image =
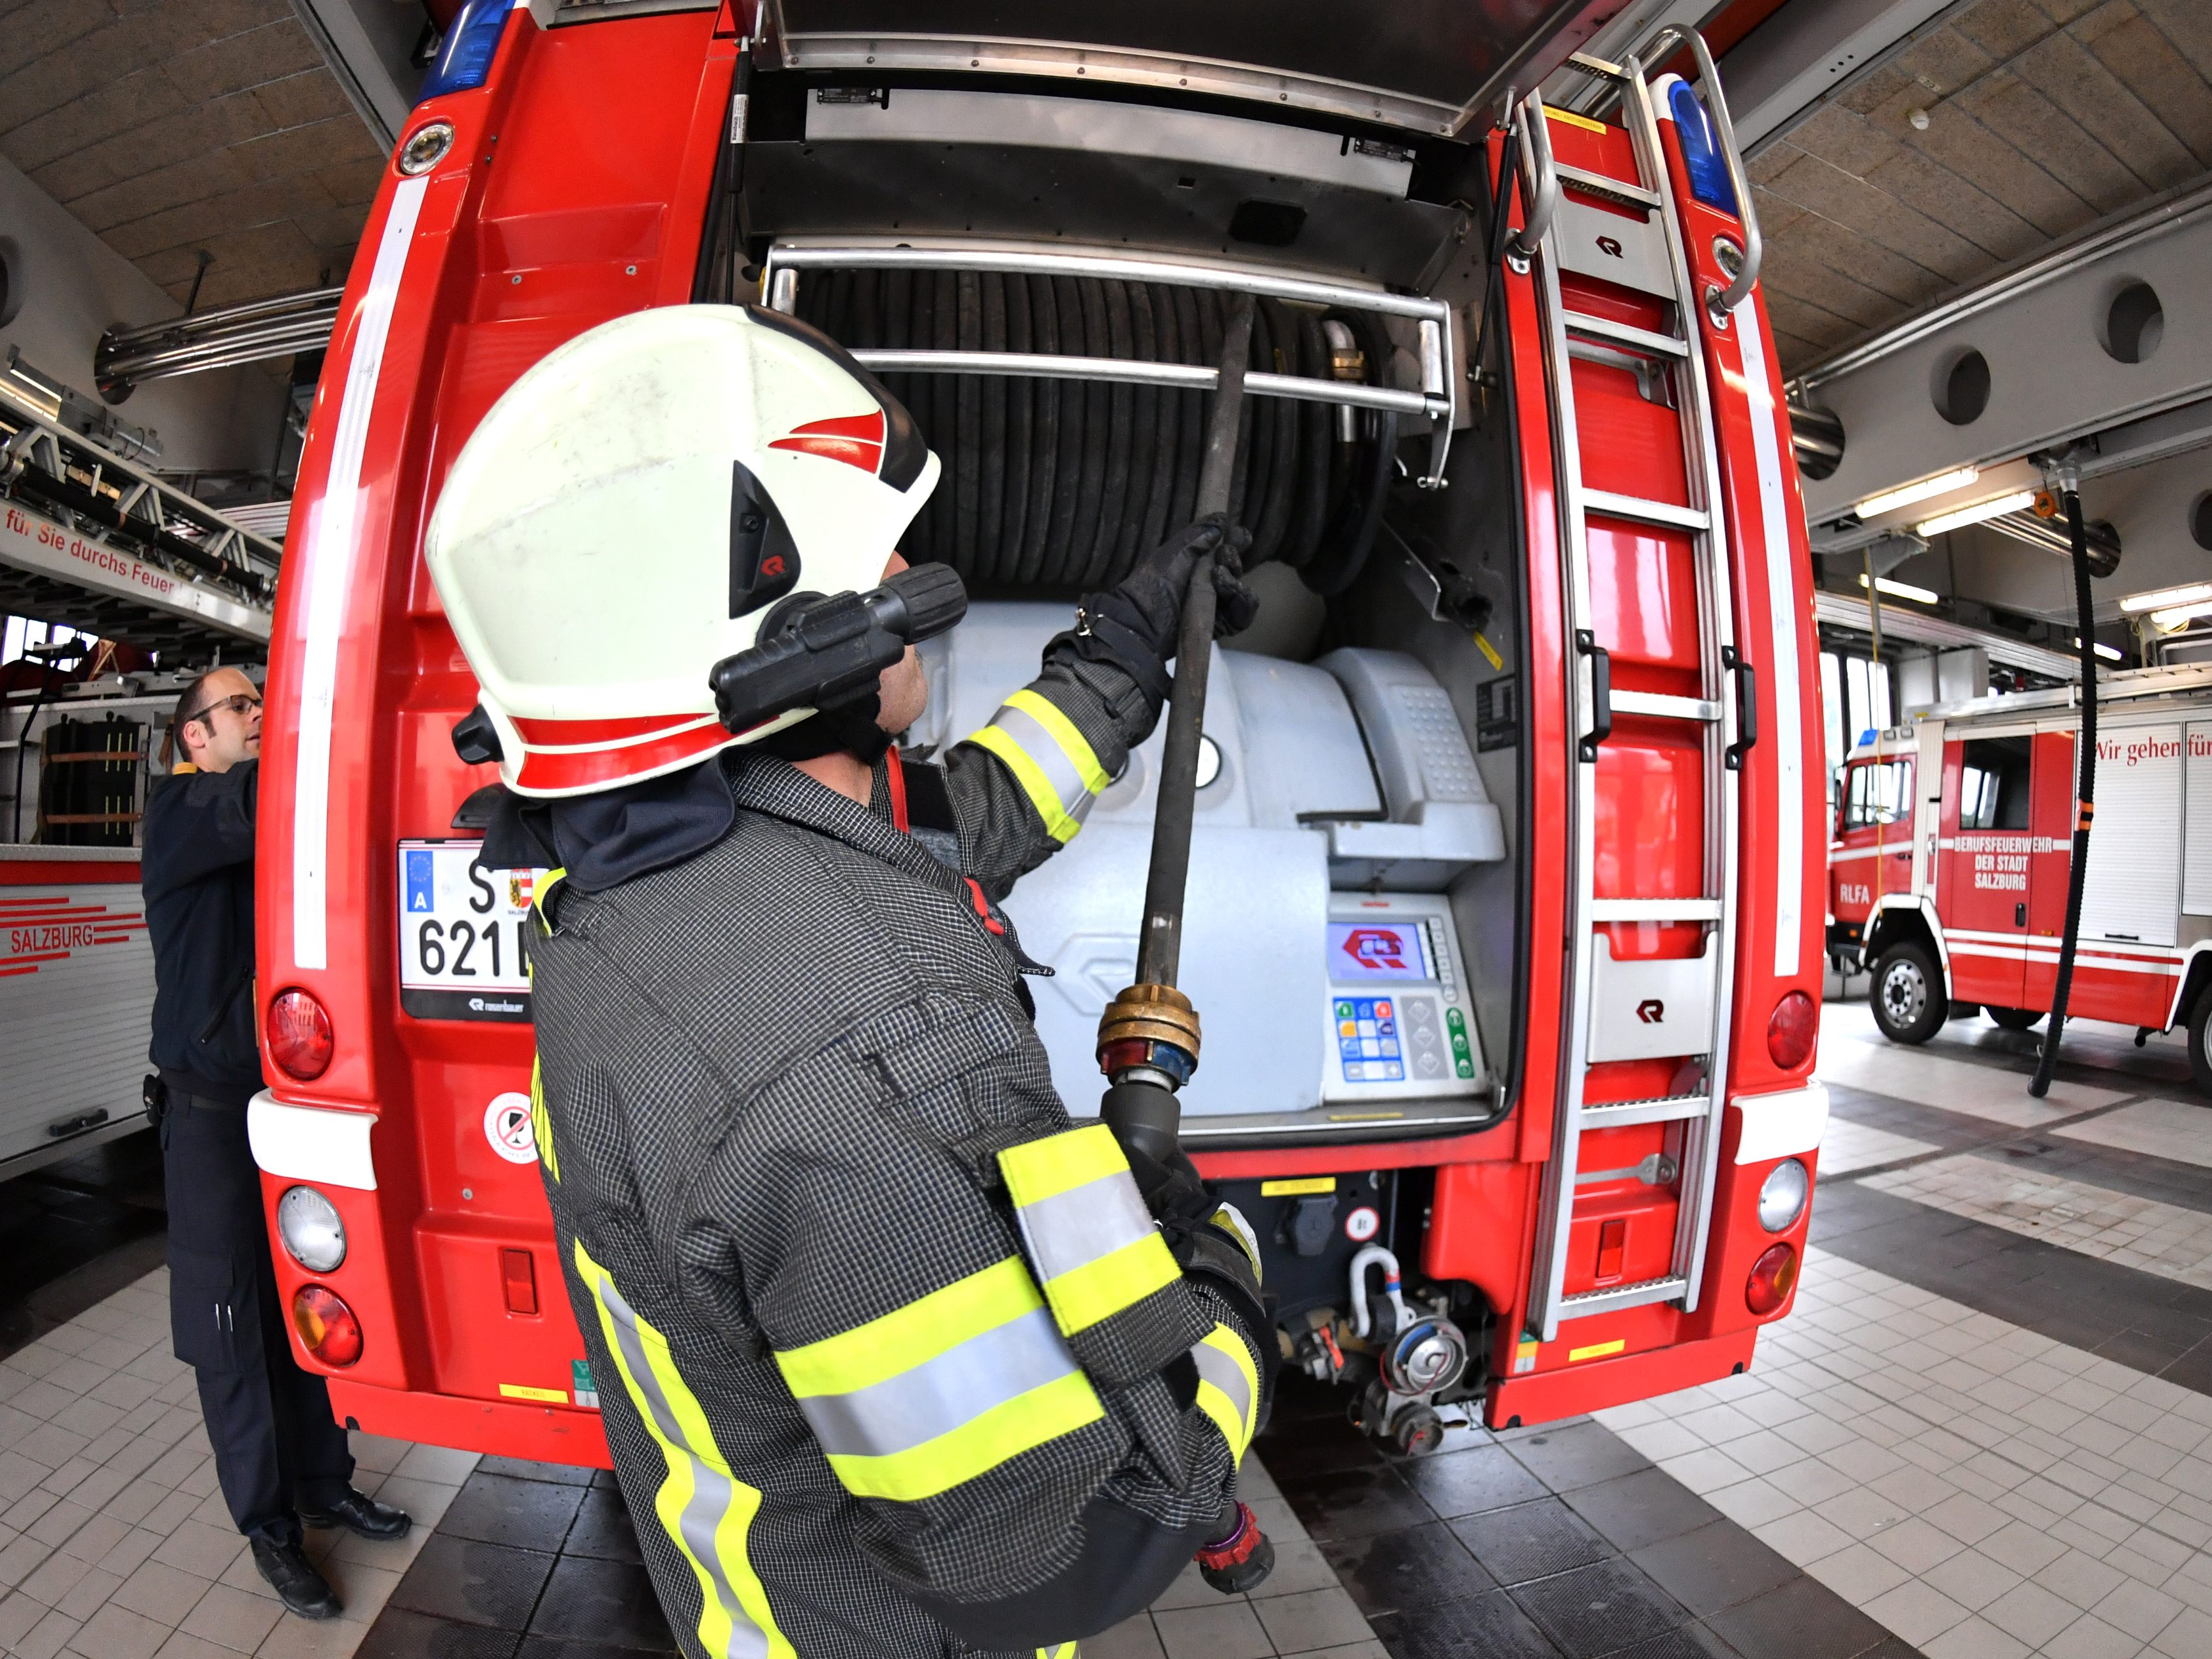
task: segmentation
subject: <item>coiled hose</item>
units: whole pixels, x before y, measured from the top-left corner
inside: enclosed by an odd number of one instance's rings
[[[976,592],[1081,591],[1110,585],[1194,513],[1211,394],[1124,383],[894,372],[883,377],[915,416],[945,465],[942,483],[903,542],[908,560],[946,562]],[[991,351],[1103,357],[1212,366],[1220,352],[1226,302],[1215,290],[1098,278],[963,271],[831,270],[800,283],[799,314],[849,348]],[[1247,563],[1281,559],[1322,593],[1341,592],[1358,574],[1376,536],[1390,477],[1397,422],[1390,415],[1361,416],[1340,424],[1336,405],[1261,397],[1248,404],[1231,497],[1255,541]],[[1255,315],[1250,365],[1255,370],[1329,379],[1334,355],[1325,323],[1340,319],[1357,340],[1368,383],[1382,383],[1390,356],[1387,336],[1363,313],[1323,313],[1261,299]]]

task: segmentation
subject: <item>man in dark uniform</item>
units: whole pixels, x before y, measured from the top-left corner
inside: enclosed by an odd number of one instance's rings
[[[184,761],[149,795],[141,867],[157,982],[150,1054],[167,1098],[160,1125],[167,1188],[174,1353],[193,1367],[222,1492],[261,1573],[292,1611],[313,1620],[336,1617],[342,1605],[302,1549],[302,1526],[344,1526],[366,1538],[396,1539],[409,1530],[409,1516],[356,1492],[346,1433],[335,1423],[325,1382],[295,1362],[274,1273],[258,1170],[247,1142],[246,1103],[263,1086],[254,1027],[254,860],[262,698],[244,672],[226,667],[199,676],[180,696],[173,730]]]

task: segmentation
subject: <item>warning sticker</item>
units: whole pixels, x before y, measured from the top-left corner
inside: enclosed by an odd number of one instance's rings
[[[588,1361],[580,1358],[572,1361],[572,1380],[575,1404],[581,1408],[599,1409],[599,1402]]]
[[[537,1157],[531,1099],[526,1093],[507,1092],[495,1097],[486,1109],[483,1121],[484,1133],[494,1152],[507,1161],[519,1164],[534,1162]]]

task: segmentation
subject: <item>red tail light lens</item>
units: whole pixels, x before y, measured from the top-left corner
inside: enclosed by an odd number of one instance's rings
[[[301,1081],[312,1080],[325,1073],[334,1054],[333,1028],[326,1011],[307,991],[295,988],[281,992],[270,1003],[266,1018],[267,1039],[271,1056],[288,1075]]]
[[[1786,1243],[1774,1245],[1758,1258],[1747,1284],[1747,1303],[1751,1312],[1760,1316],[1771,1316],[1784,1306],[1793,1291],[1798,1269],[1798,1258],[1793,1247]]]
[[[1812,1054],[1818,1032],[1818,1008],[1813,999],[1802,990],[1791,990],[1779,1000],[1770,1018],[1767,1036],[1770,1055],[1778,1067],[1790,1071],[1803,1064]]]
[[[334,1293],[320,1285],[307,1284],[295,1293],[292,1305],[293,1322],[310,1354],[334,1368],[354,1364],[362,1355],[363,1342],[362,1329],[351,1310]]]

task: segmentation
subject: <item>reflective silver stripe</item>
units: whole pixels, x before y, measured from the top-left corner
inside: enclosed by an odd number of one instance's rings
[[[1224,1394],[1235,1407],[1240,1424],[1249,1424],[1255,1401],[1243,1373],[1231,1358],[1203,1340],[1189,1350],[1202,1381],[1212,1383]]]
[[[1010,704],[1001,704],[990,722],[1011,738],[1042,773],[1066,815],[1079,824],[1085,820],[1095,798],[1073,762],[1045,726],[1028,713]]]
[[[1117,1170],[1097,1179],[1017,1209],[1017,1218],[1040,1278],[1048,1282],[1133,1243],[1154,1231],[1154,1224],[1129,1173]]]
[[[752,1621],[726,1574],[716,1538],[718,1525],[730,1510],[735,1496],[732,1482],[721,1471],[693,1453],[645,1350],[635,1313],[604,1269],[593,1275],[593,1289],[611,1315],[622,1364],[648,1407],[656,1432],[665,1445],[687,1456],[691,1467],[691,1492],[678,1520],[686,1551],[712,1577],[716,1595],[732,1626],[727,1659],[765,1659],[769,1649],[766,1637]]]
[[[882,1455],[906,1450],[963,1425],[986,1412],[1078,1369],[1047,1309],[1041,1306],[891,1377],[847,1394],[801,1396],[797,1401],[826,1455]]]

